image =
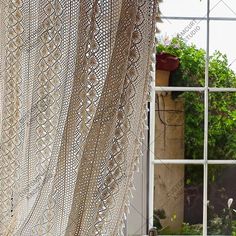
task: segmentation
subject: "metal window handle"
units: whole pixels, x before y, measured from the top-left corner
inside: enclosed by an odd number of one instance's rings
[[[149,234],[147,235],[152,236],[157,236],[157,232],[156,228],[153,228],[149,230]]]

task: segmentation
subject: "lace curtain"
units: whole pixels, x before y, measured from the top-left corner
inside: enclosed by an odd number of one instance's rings
[[[134,172],[137,168],[146,115],[150,75],[151,56],[153,51],[156,10],[157,3],[153,0],[6,0],[0,2],[0,142],[0,235],[32,236],[107,235],[121,235],[131,196]]]

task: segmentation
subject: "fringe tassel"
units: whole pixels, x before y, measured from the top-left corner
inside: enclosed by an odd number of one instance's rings
[[[140,160],[143,155],[142,148],[142,142],[145,137],[144,132],[144,131],[148,129],[147,122],[147,113],[149,110],[147,104],[148,101],[150,101],[151,86],[151,82],[155,81],[154,73],[153,73],[155,69],[153,65],[155,65],[155,61],[156,59],[154,55],[156,55],[156,43],[155,38],[156,34],[160,32],[160,31],[156,26],[158,21],[159,22],[163,22],[160,18],[160,14],[161,14],[158,3],[162,2],[162,0],[158,0],[157,3],[157,10],[156,8],[157,17],[155,17],[156,22],[155,25],[155,32],[153,46],[153,51],[151,56],[150,57],[149,66],[150,70],[149,73],[149,77],[146,94],[146,100],[144,104],[144,106],[142,118],[142,126],[140,130],[140,137],[137,143],[136,155],[134,159],[131,177],[131,179],[127,196],[124,207],[124,215],[120,225],[121,225],[121,228],[119,234],[121,236],[125,235],[124,234],[125,222],[127,218],[127,214],[129,213],[130,202],[133,197],[133,195],[132,191],[135,190],[134,179],[134,173],[139,171],[139,164]]]

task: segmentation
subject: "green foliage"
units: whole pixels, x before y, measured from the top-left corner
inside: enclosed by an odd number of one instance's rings
[[[189,225],[188,223],[184,223],[182,227],[181,234],[184,235],[202,235],[202,226],[201,224],[193,225]]]
[[[153,218],[153,222],[154,228],[155,226],[157,230],[161,230],[163,228],[160,221],[166,218],[166,215],[164,209],[155,209],[154,211]]]
[[[229,200],[228,198],[228,206],[227,206],[221,210],[223,211],[219,214],[216,214],[214,210],[214,206],[209,203],[208,206],[208,220],[209,218],[208,225],[208,231],[209,235],[236,235],[236,216],[235,209],[233,209],[229,203],[230,198]]]
[[[236,159],[236,93],[224,92],[219,93],[210,93],[209,98],[209,130],[208,155],[210,159]],[[205,61],[206,53],[204,49],[199,49],[194,45],[189,45],[180,38],[176,37],[171,40],[169,44],[159,43],[157,46],[157,53],[163,52],[172,54],[180,59],[180,66],[176,72],[171,75],[171,86],[205,86]],[[177,95],[185,100],[185,159],[198,159],[203,158],[204,122],[204,93],[189,92],[185,92]],[[229,66],[227,56],[216,50],[209,59],[209,85],[212,87],[236,87],[236,74]],[[191,183],[196,182],[200,183],[202,179],[196,176],[201,176],[200,171],[192,171],[197,168],[192,169],[189,166],[186,174],[191,173],[192,178]],[[211,169],[209,176],[211,181],[214,181],[222,168],[216,167]]]
[[[190,225],[187,223],[183,223],[183,224],[180,230],[177,230],[173,231],[169,226],[163,227],[161,223],[161,220],[166,219],[166,214],[164,209],[156,209],[154,210],[153,219],[153,224],[154,226],[157,230],[160,235],[180,235],[202,235],[202,225],[200,224],[194,225]]]
[[[158,231],[159,235],[202,235],[202,224],[199,224],[191,225],[187,223],[183,223],[183,224],[180,230],[171,230],[170,227],[166,227]]]
[[[232,223],[232,236],[236,236],[236,220],[233,220]]]

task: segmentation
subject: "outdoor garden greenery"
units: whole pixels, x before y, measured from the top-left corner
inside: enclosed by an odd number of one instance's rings
[[[209,115],[208,150],[208,159],[236,159],[236,93],[230,92],[209,93]],[[175,72],[171,73],[170,86],[179,86],[200,87],[205,86],[205,77],[206,51],[203,49],[199,49],[194,45],[189,45],[181,37],[176,37],[166,42],[159,42],[157,46],[157,54],[162,52],[172,54],[180,59],[180,66]],[[172,92],[173,99],[183,99],[185,103],[185,159],[203,159],[204,129],[204,92]],[[209,87],[221,87],[236,88],[236,73],[231,69],[226,55],[217,50],[209,57]],[[185,171],[185,185],[202,185],[203,179],[202,166],[194,166],[194,167],[187,165]],[[227,203],[226,203],[221,215],[213,215],[209,227],[210,232],[224,233],[219,229],[214,231],[214,227],[219,224],[213,222],[220,219],[222,223],[226,216]],[[209,183],[216,183],[217,177],[225,170],[222,166],[209,167]],[[196,229],[191,229],[190,225],[186,224],[182,226],[184,231],[196,231]],[[235,225],[233,215],[231,218],[232,221],[231,228]],[[200,230],[198,226],[197,231]]]
[[[208,155],[210,159],[236,159],[236,97],[236,93],[223,92],[221,93],[210,93],[209,100],[209,141],[208,145],[209,151]],[[171,86],[198,86],[204,86],[205,74],[205,60],[206,54],[205,50],[196,48],[196,45],[187,45],[181,38],[175,37],[167,44],[160,43],[157,47],[157,53],[166,52],[176,56],[180,59],[180,68],[171,75]],[[175,95],[175,92],[173,96],[183,97],[185,101],[185,158],[190,159],[201,159],[203,156],[203,144],[204,112],[204,94],[195,92],[187,92]],[[216,50],[209,60],[209,86],[214,87],[226,87],[231,88],[236,87],[236,74],[229,66],[227,56]]]

